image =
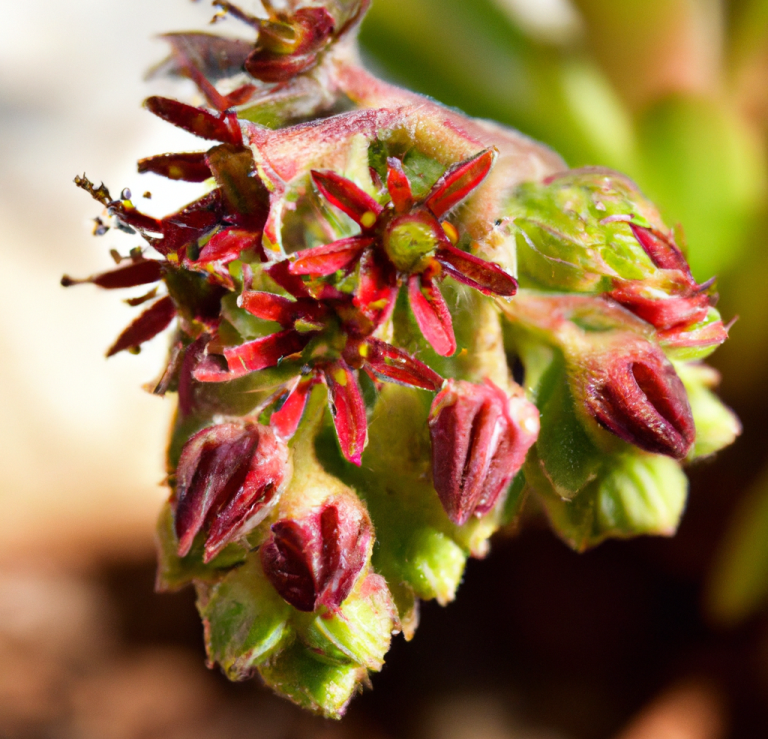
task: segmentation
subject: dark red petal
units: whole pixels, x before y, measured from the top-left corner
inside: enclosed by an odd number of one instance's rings
[[[161,234],[163,231],[163,225],[161,220],[143,213],[137,209],[128,200],[111,202],[108,208],[109,212],[117,217],[119,221],[135,229],[147,238],[147,233],[152,234]]]
[[[211,337],[203,334],[185,348],[179,372],[178,383],[178,402],[179,412],[182,417],[188,416],[195,409],[195,379],[193,373],[203,359],[206,345]]]
[[[311,295],[304,282],[300,277],[290,272],[291,261],[285,260],[275,264],[266,270],[269,275],[276,284],[295,297],[300,298],[304,297],[309,298]]]
[[[317,61],[317,54],[297,55],[276,55],[266,50],[255,50],[248,58],[245,63],[245,69],[253,77],[263,82],[272,83],[286,82],[315,65]]]
[[[152,96],[145,101],[144,106],[152,113],[172,124],[204,139],[214,140],[235,145],[242,145],[242,136],[234,114],[225,114],[217,116],[203,109],[188,105],[172,99],[156,96]]]
[[[425,200],[425,204],[435,217],[439,218],[468,196],[470,192],[478,186],[487,175],[496,157],[495,151],[488,149],[469,160],[453,167],[438,180]]]
[[[364,248],[368,247],[375,241],[371,238],[349,237],[338,241],[304,250],[297,253],[297,257],[290,265],[289,270],[291,274],[298,275],[327,276],[347,267],[357,259]]]
[[[312,323],[320,324],[327,315],[329,309],[311,298],[302,298],[294,300],[267,292],[245,291],[240,298],[240,306],[254,315],[265,320],[275,321],[287,327],[300,319]]]
[[[151,240],[153,247],[165,255],[178,251],[183,247],[198,240],[219,225],[223,215],[221,191],[217,188],[203,197],[185,207],[179,211],[164,218],[161,223],[163,238]]]
[[[162,276],[162,267],[160,262],[155,260],[141,259],[110,271],[98,274],[82,280],[77,280],[64,276],[61,281],[62,285],[66,287],[77,284],[86,283],[95,284],[105,289],[115,289],[132,287],[151,283],[159,281]]]
[[[310,392],[317,380],[314,376],[298,381],[285,399],[280,409],[274,412],[270,419],[270,424],[278,436],[286,440],[292,437],[296,431],[303,415]]]
[[[176,472],[177,485],[176,494],[175,529],[179,541],[178,554],[183,557],[188,554],[197,533],[201,530],[209,511],[220,503],[231,482],[240,483],[247,471],[249,462],[258,442],[258,435],[245,432],[241,424],[227,423],[207,428],[192,436],[184,446]]]
[[[293,54],[302,54],[316,49],[320,46],[334,33],[335,21],[325,7],[304,7],[299,9],[293,14],[291,21],[295,28],[299,43],[293,48]]]
[[[338,360],[324,368],[324,376],[328,389],[328,400],[341,450],[344,457],[355,465],[360,466],[362,453],[367,443],[367,422],[365,405],[355,375],[343,360]]]
[[[216,511],[210,522],[210,529],[205,544],[204,562],[208,562],[220,553],[227,544],[240,538],[264,520],[272,509],[279,495],[289,469],[289,453],[286,444],[274,434],[269,427],[256,425],[257,444],[250,454],[242,454],[246,461],[242,474],[234,476],[230,479],[222,506]]]
[[[456,342],[453,330],[451,314],[437,286],[432,279],[424,275],[416,274],[410,277],[408,283],[409,301],[418,325],[424,336],[436,352],[442,356],[450,356],[456,351]]]
[[[690,269],[683,254],[671,238],[654,229],[647,228],[630,223],[630,227],[635,237],[656,266],[661,269],[679,270],[690,276]]]
[[[144,173],[151,172],[170,179],[192,182],[202,182],[213,176],[206,161],[206,155],[203,151],[198,153],[184,153],[159,155],[138,160],[138,173]]]
[[[238,375],[244,372],[252,372],[277,365],[282,358],[301,351],[309,342],[315,332],[300,333],[292,329],[284,331],[254,340],[235,347],[226,347],[223,352],[230,370]]]
[[[445,243],[438,250],[435,257],[443,266],[446,273],[458,281],[477,289],[487,295],[513,296],[517,290],[517,280],[496,264],[477,257]]]
[[[249,250],[259,250],[261,243],[261,233],[234,228],[227,228],[213,235],[201,250],[197,259],[192,261],[198,264],[204,264],[216,261],[220,261],[225,264],[239,258],[242,252]]]
[[[283,599],[300,611],[311,612],[315,610],[318,589],[315,580],[315,570],[319,567],[320,533],[316,526],[306,525],[290,520],[281,520],[271,526],[272,536],[260,549],[262,567],[267,578]]]
[[[332,171],[320,171],[312,170],[311,175],[313,181],[320,192],[331,204],[339,208],[365,230],[370,229],[375,223],[383,209],[381,205],[350,180]]]
[[[166,296],[157,301],[132,322],[121,334],[107,353],[107,358],[121,351],[136,347],[149,340],[167,328],[176,314],[175,304],[170,297]]]
[[[656,298],[650,298],[643,295],[642,287],[634,284],[629,284],[608,293],[611,298],[659,330],[663,331],[678,327],[686,327],[703,321],[707,316],[711,302],[710,297],[705,294],[686,296],[681,295]]]
[[[438,391],[443,383],[443,378],[428,366],[402,350],[375,338],[369,338],[364,346],[368,350],[365,359],[366,365],[379,377],[388,381],[432,391]]]
[[[405,213],[411,210],[414,204],[411,186],[409,181],[403,169],[402,162],[396,158],[388,158],[387,177],[387,190],[389,191],[396,213],[399,214]]]
[[[210,149],[206,156],[206,160],[219,186],[228,215],[237,214],[237,218],[227,218],[231,223],[254,230],[261,231],[266,223],[269,206],[269,195],[267,189],[256,174],[253,156],[249,149],[228,144],[221,144]]]

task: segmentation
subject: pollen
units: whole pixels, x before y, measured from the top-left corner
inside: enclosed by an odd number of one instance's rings
[[[360,217],[360,222],[363,227],[368,228],[372,227],[376,223],[377,217],[375,213],[371,211],[367,211]]]
[[[360,356],[365,357],[367,357],[369,353],[369,348],[367,344],[361,344],[358,351],[359,351]]]
[[[346,372],[342,369],[336,369],[333,373],[334,380],[343,387],[347,387],[348,380]]]
[[[459,235],[457,230],[455,226],[449,222],[446,221],[441,223],[442,228],[451,243],[451,244],[455,245],[458,241]]]

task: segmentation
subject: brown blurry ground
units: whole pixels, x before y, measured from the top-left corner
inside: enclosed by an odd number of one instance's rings
[[[131,169],[137,157],[192,145],[140,110],[139,101],[153,90],[138,77],[163,51],[150,34],[204,23],[208,10],[184,1],[113,3],[0,0],[0,253],[3,263],[0,399],[0,737],[11,739],[118,739],[246,737],[285,739],[356,737],[419,739],[761,739],[768,735],[768,619],[764,612],[734,630],[717,629],[702,616],[702,592],[715,547],[737,497],[758,475],[765,454],[767,398],[744,398],[733,381],[731,403],[744,421],[745,434],[735,447],[693,470],[689,508],[677,538],[608,543],[579,556],[554,539],[534,512],[517,537],[498,540],[488,561],[470,563],[457,602],[444,609],[427,603],[416,638],[409,645],[396,638],[385,668],[340,724],[313,718],[274,696],[256,682],[235,685],[205,667],[201,631],[192,593],[154,595],[153,519],[165,494],[161,485],[163,440],[171,405],[143,393],[138,387],[154,375],[164,348],[158,344],[139,357],[119,356],[105,365],[102,353],[131,314],[115,297],[88,288],[64,292],[57,284],[62,272],[84,275],[108,266],[108,242],[90,240],[88,219],[97,211],[69,182],[79,172],[140,193],[146,188]],[[157,193],[148,206],[159,213],[185,201],[179,192],[168,199]]]

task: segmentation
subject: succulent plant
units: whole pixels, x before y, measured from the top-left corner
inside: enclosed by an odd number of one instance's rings
[[[215,4],[257,31],[255,42],[199,33],[168,34],[172,56],[155,71],[188,77],[199,87],[203,106],[153,96],[144,103],[148,111],[212,144],[206,151],[155,155],[139,161],[139,171],[200,184],[200,198],[162,219],[138,211],[125,190],[118,199],[83,176],[74,180],[104,207],[99,234],[116,227],[145,239],[111,271],[62,284],[89,282],[106,289],[147,285],[150,291],[132,304],[152,303],[122,332],[107,355],[135,349],[171,327],[169,360],[153,391],[179,396],[168,454],[170,498],[160,516],[158,590],[196,586],[209,659],[237,681],[258,673],[274,690],[323,715],[340,718],[352,696],[381,668],[393,634],[415,635],[420,599],[453,600],[468,557],[486,556],[491,535],[518,519],[526,504],[545,510],[554,532],[578,551],[613,537],[674,533],[685,504],[688,485],[680,464],[717,452],[739,434],[739,422],[711,391],[718,377],[700,361],[727,338],[711,283],[696,284],[687,265],[684,244],[630,180],[615,172],[594,168],[570,171],[555,153],[514,131],[468,117],[372,77],[358,63],[354,35],[368,2],[333,0],[306,5],[290,0],[253,18],[227,1]]]

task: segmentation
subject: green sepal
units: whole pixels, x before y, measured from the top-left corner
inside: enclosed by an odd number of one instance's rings
[[[350,700],[362,687],[363,682],[368,678],[366,668],[353,664],[333,664],[316,655],[312,650],[299,642],[295,642],[290,646],[262,665],[259,670],[265,682],[276,691],[300,706],[306,708],[327,718],[341,719]]]
[[[396,625],[395,607],[384,580],[379,575],[369,574],[360,577],[355,587],[337,612],[313,614],[310,620],[299,628],[299,636],[304,643],[323,658],[337,664],[355,664],[377,672],[382,668],[385,655],[389,649],[392,633]]]
[[[226,576],[229,571],[245,562],[248,555],[247,546],[237,542],[227,545],[222,552],[207,564],[203,562],[204,544],[204,537],[202,533],[197,536],[189,553],[183,558],[177,555],[178,541],[174,530],[173,511],[169,501],[161,509],[156,531],[156,539],[158,555],[158,567],[155,586],[157,591],[162,592],[174,591],[194,582],[215,582]]]
[[[703,360],[714,352],[720,344],[712,343],[703,345],[684,347],[668,346],[663,339],[658,343],[670,360],[681,362],[694,362]],[[705,328],[710,324],[715,323],[721,320],[721,316],[719,312],[716,308],[710,307],[707,315],[701,322],[691,325],[680,333],[683,337],[687,334],[692,334]]]
[[[632,450],[607,460],[599,475],[571,501],[558,496],[538,466],[535,452],[530,453],[531,463],[526,469],[526,474],[545,510],[556,533],[575,550],[582,551],[609,538],[626,538],[648,534],[669,536],[675,532],[685,505],[688,485],[687,479],[678,463],[669,457],[647,454]]]
[[[696,437],[694,446],[687,458],[689,462],[711,455],[732,444],[741,432],[741,425],[735,414],[710,389],[719,383],[719,374],[711,368],[698,364],[681,364],[676,366],[677,373],[685,385],[693,416],[696,429]]]
[[[289,623],[292,608],[280,597],[266,578],[256,554],[252,554],[244,564],[231,572],[220,582],[211,586],[203,585],[198,586],[198,609],[205,625],[206,647],[209,661],[220,665],[230,680],[245,680],[271,656],[281,651],[296,637]]]

